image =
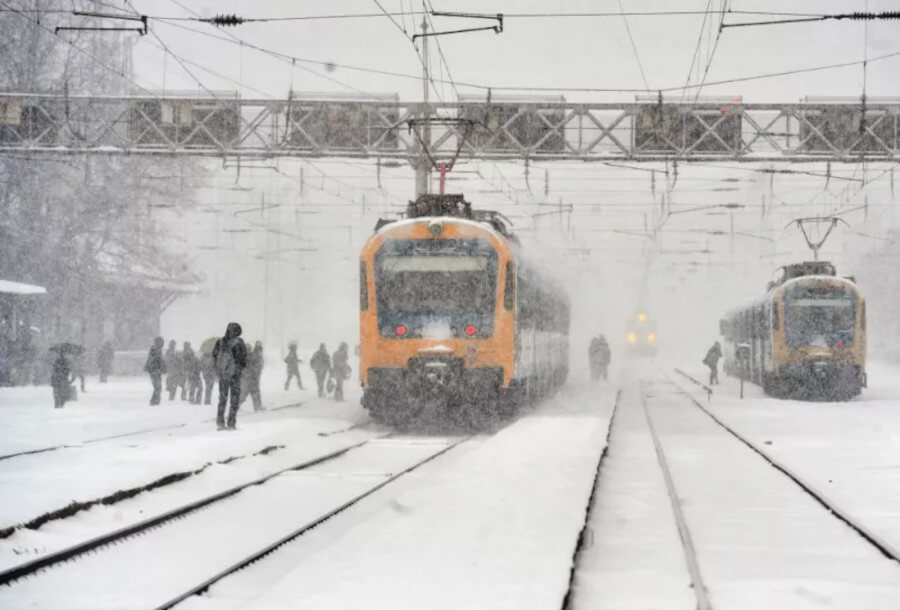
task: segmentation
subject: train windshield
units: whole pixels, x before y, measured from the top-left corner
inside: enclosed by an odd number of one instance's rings
[[[808,293],[795,294],[786,300],[786,330],[788,343],[792,345],[813,345],[820,344],[827,346],[840,342],[849,343],[853,338],[856,320],[855,311],[855,299],[849,290],[816,294]]]
[[[379,313],[383,315],[400,314],[430,316],[450,316],[462,314],[492,314],[495,307],[497,284],[496,254],[493,250],[464,244],[457,244],[453,247],[435,240],[441,249],[418,249],[414,251],[382,252],[376,257],[376,291]]]

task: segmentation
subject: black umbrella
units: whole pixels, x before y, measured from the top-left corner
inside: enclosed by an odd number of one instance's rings
[[[72,355],[77,356],[82,354],[86,349],[82,346],[77,344],[66,342],[65,342],[50,346],[49,351],[57,351],[64,355]]]

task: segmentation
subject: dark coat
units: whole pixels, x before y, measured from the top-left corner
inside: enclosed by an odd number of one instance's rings
[[[720,347],[718,344],[714,344],[708,351],[703,361],[704,364],[710,367],[714,367],[718,365],[718,360],[722,358],[722,352]]]
[[[240,337],[242,330],[239,324],[235,323],[229,323],[225,335],[216,342],[212,354],[216,369],[221,377],[221,371],[219,371],[220,357],[226,350],[230,350],[231,356],[234,363],[234,370],[231,377],[239,377],[247,365],[247,351],[245,343]]]
[[[310,366],[317,374],[326,374],[331,368],[331,360],[327,352],[323,349],[319,349],[314,354],[310,360]]]
[[[97,360],[98,366],[101,370],[106,369],[111,369],[114,361],[114,350],[110,345],[106,344],[98,350]]]
[[[298,369],[298,366],[301,361],[298,356],[296,349],[291,348],[287,356],[284,360],[287,366],[287,369],[290,371]]]
[[[200,377],[201,371],[200,362],[195,353],[192,349],[189,348],[184,350],[183,355],[184,370],[186,375],[189,379],[195,379]]]
[[[145,372],[151,374],[163,374],[166,372],[166,368],[162,352],[162,348],[154,346],[150,348],[144,368]]]
[[[67,388],[71,383],[72,370],[68,359],[61,354],[53,363],[51,378],[51,385],[55,388]]]
[[[331,359],[332,371],[332,376],[341,379],[349,379],[351,371],[348,362],[348,350],[345,348],[339,348],[333,355]]]

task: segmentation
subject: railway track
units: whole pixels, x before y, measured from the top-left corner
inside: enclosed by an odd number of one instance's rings
[[[861,523],[835,503],[830,500],[828,495],[806,480],[797,472],[774,457],[772,453],[750,439],[725,422],[705,405],[666,375],[666,377],[672,386],[720,428],[748,448],[789,479],[804,492],[818,503],[834,517],[849,527],[884,556],[900,565],[900,548],[880,536]],[[685,373],[680,373],[697,384],[698,382]]]
[[[585,517],[577,539],[576,546],[573,554],[567,590],[562,601],[562,610],[569,610],[572,604],[576,574],[578,566],[579,557],[583,549],[590,544],[592,536],[590,525],[596,498],[597,490],[601,471],[608,452],[610,438],[614,427],[616,414],[622,399],[622,390],[620,389],[616,394],[615,400],[609,423],[604,445],[597,462],[595,470],[592,488],[585,509]]]
[[[148,428],[130,432],[98,437],[80,441],[74,444],[65,443],[34,449],[0,455],[0,461],[25,456],[45,453],[63,449],[78,448],[82,446],[96,443],[163,431],[180,429],[192,425],[205,424],[215,422],[215,418],[195,422],[188,422]],[[261,413],[299,407],[306,403],[298,402],[271,408]],[[258,413],[250,412],[241,417],[252,417]]]
[[[35,607],[81,607],[98,589],[123,596],[112,604],[117,607],[145,607],[170,608],[259,559],[400,478],[458,446],[469,437],[442,439],[401,439],[390,433],[323,455],[156,516],[37,559],[0,573],[0,606],[13,607],[24,602]],[[158,565],[161,556],[184,564],[175,571]],[[221,534],[228,535],[230,544],[214,546]],[[384,471],[368,472],[371,463],[383,463]],[[297,511],[284,511],[293,502]],[[230,534],[240,532],[236,540]]]

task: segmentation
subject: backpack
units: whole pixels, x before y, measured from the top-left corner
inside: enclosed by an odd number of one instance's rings
[[[233,349],[234,345],[233,340],[228,342],[220,339],[219,348],[216,356],[215,363],[217,372],[220,378],[229,378],[233,377],[237,369],[233,354]]]

